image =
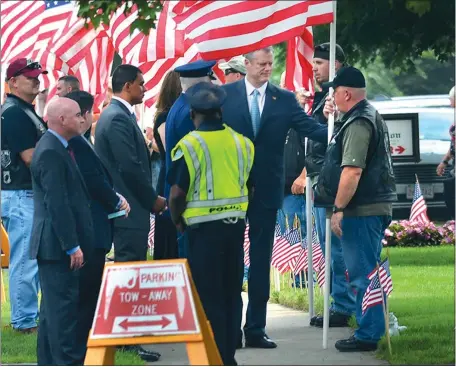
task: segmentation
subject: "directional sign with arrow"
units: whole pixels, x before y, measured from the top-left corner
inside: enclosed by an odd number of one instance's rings
[[[168,315],[146,316],[142,316],[116,317],[114,323],[112,332],[114,333],[118,332],[133,331],[151,331],[176,330],[177,328],[175,315],[169,314]]]

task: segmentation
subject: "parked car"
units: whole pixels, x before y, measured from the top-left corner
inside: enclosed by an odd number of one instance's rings
[[[441,161],[444,155],[448,151],[450,144],[449,128],[455,122],[454,109],[450,107],[448,95],[431,95],[429,96],[395,97],[388,100],[370,101],[385,118],[390,114],[411,113],[418,113],[419,125],[420,159],[418,163],[411,163],[393,162],[398,198],[398,202],[394,203],[394,217],[404,219],[409,216],[413,199],[415,180],[417,174],[420,184],[421,190],[428,208],[428,215],[431,220],[446,220],[450,218],[444,200],[444,188],[443,181],[449,177],[450,166],[443,177],[437,176],[436,171],[437,166]]]

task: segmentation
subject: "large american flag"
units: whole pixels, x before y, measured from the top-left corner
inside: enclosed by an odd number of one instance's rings
[[[299,91],[302,89],[309,92],[313,95],[314,93],[313,70],[312,61],[314,53],[314,48],[312,27],[306,27],[302,35],[296,37],[288,40],[287,45],[286,70],[285,75],[285,88],[291,91]],[[304,110],[308,113],[311,111],[312,103],[307,103]]]
[[[184,31],[186,47],[192,44],[196,44],[203,59],[212,60],[232,57],[250,52],[257,49],[279,43],[302,34],[306,26],[330,23],[333,19],[332,1],[326,0],[302,0],[300,1],[183,1],[175,9],[176,16],[174,18],[178,28]]]
[[[429,223],[430,221],[427,215],[427,206],[421,191],[421,189],[417,178],[415,185],[413,201],[411,209],[410,217],[410,221],[425,224]]]
[[[368,308],[369,308],[382,303],[383,301],[383,293],[380,284],[380,280],[377,271],[376,271],[369,284],[363,297],[362,304],[362,313],[364,314]]]

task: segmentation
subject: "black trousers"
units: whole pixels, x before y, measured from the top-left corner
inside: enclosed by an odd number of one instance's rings
[[[224,365],[236,365],[235,356],[237,340],[242,316],[242,302],[241,297],[243,273],[243,248],[245,225],[245,220],[232,224],[226,224],[221,221],[210,222],[187,228],[189,244],[188,259],[195,284],[205,312],[213,330],[215,340]]]
[[[248,278],[248,294],[249,298],[246,317],[246,322],[244,326],[244,333],[246,339],[261,337],[265,333],[267,306],[270,294],[270,267],[274,237],[277,209],[269,208],[265,207],[260,201],[254,199],[249,204],[247,215],[249,222],[249,230],[250,248],[249,252],[250,260],[250,264]]]
[[[454,220],[455,216],[455,177],[451,177],[453,178],[449,178],[444,181],[444,192],[445,202],[449,212],[450,215]]]
[[[170,217],[163,215],[156,215],[155,218],[154,248],[154,260],[173,259],[179,258],[178,252],[177,231]]]
[[[114,243],[115,257],[115,262],[143,261],[147,259],[148,237],[149,230],[136,229],[130,228],[115,227],[113,239]]]
[[[87,344],[89,333],[92,326],[99,294],[100,290],[105,262],[105,258],[107,251],[104,249],[95,249],[92,254],[89,260],[85,263],[84,267],[80,270],[80,275],[81,279],[80,284],[80,297],[79,301],[80,307],[80,312],[79,343],[83,344]]]
[[[42,261],[38,260],[38,265],[41,289],[42,294],[41,299],[37,344],[37,359],[38,365],[83,365],[86,349],[86,343],[81,343],[80,332],[81,323],[84,323],[83,316],[80,311],[80,304],[81,270],[74,271],[70,269],[70,263],[69,259],[61,262]]]

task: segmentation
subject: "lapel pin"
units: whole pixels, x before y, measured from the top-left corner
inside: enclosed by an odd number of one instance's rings
[[[271,97],[273,98],[271,99],[276,100],[276,97],[274,96]]]

